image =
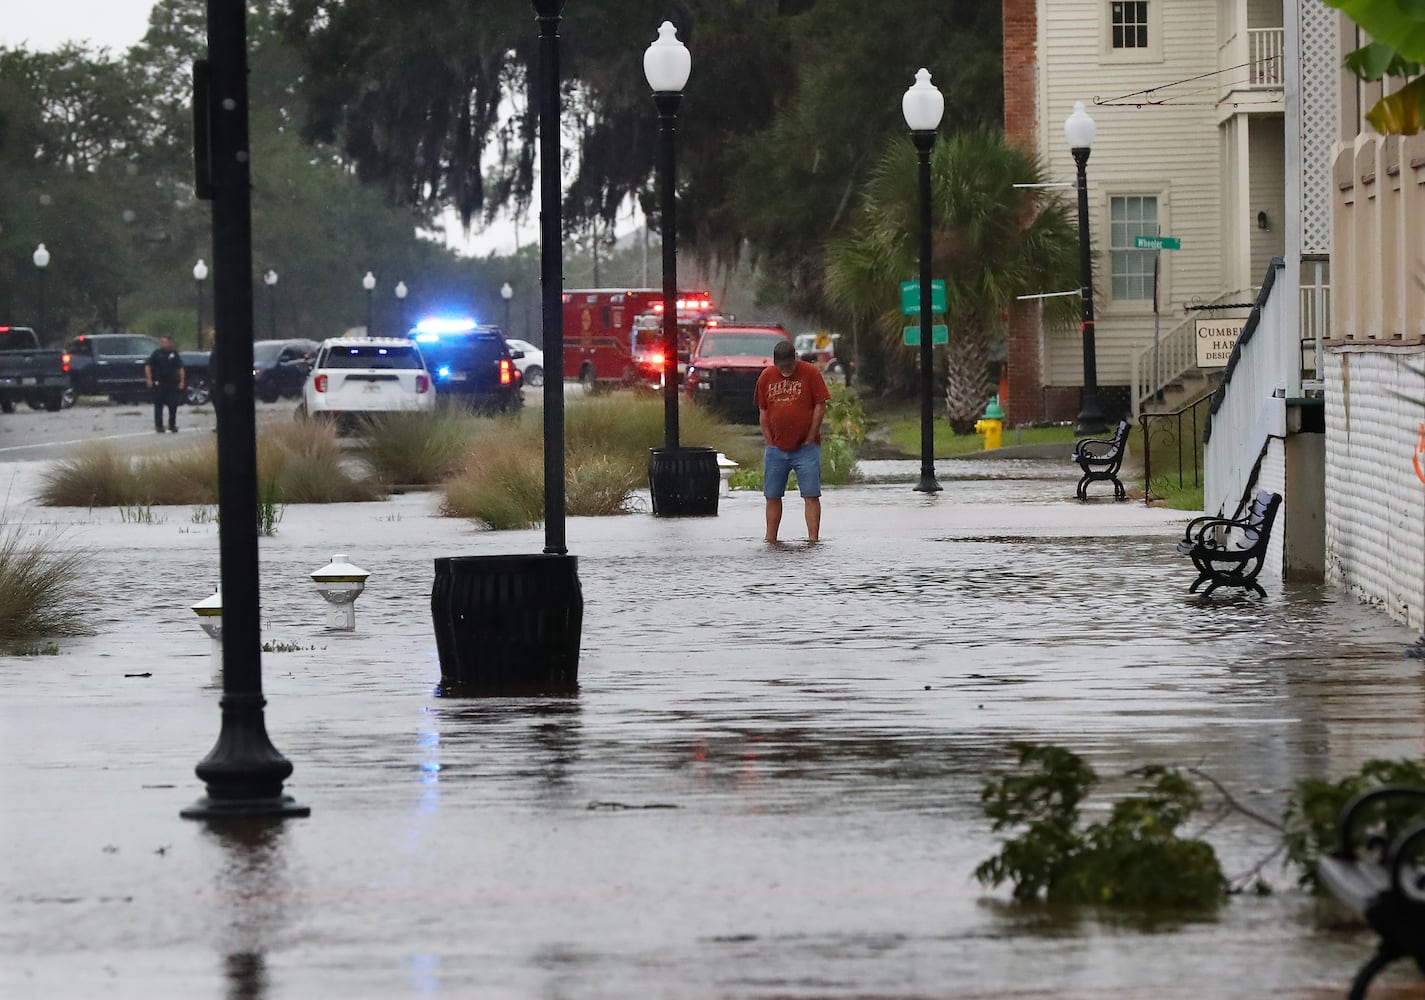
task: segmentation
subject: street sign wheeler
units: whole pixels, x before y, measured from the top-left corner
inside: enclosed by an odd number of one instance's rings
[[[1169,236],[1141,236],[1135,236],[1135,248],[1142,250],[1181,250],[1181,239]]]
[[[900,284],[902,315],[920,315],[920,281],[904,281]],[[941,279],[936,279],[931,282],[931,314],[947,312],[946,282]]]

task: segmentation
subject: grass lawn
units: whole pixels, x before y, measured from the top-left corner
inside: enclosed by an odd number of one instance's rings
[[[920,456],[921,422],[919,406],[888,408],[867,406],[869,422],[880,431],[873,436],[909,457]],[[934,427],[934,457],[938,459],[953,457],[983,450],[983,438],[979,434],[955,435],[944,420],[937,420]],[[1006,447],[1022,444],[1071,443],[1077,439],[1070,426],[1016,429],[1005,426],[1001,444]]]

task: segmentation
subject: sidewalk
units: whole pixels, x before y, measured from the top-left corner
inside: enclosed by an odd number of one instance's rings
[[[1010,762],[1009,740],[1058,741],[1089,757],[1112,794],[1141,763],[1198,764],[1255,809],[1278,815],[1295,779],[1344,773],[1369,757],[1422,754],[1425,706],[1419,663],[1400,654],[1417,636],[1328,588],[1268,586],[1268,599],[1200,602],[1185,592],[1194,575],[1172,546],[1188,514],[1111,501],[1073,502],[1078,469],[1065,461],[987,460],[938,463],[943,494],[927,498],[902,481],[826,490],[822,544],[801,544],[801,502],[788,497],[782,547],[763,545],[761,497],[734,493],[715,519],[571,518],[567,530],[586,598],[580,695],[572,699],[440,700],[428,601],[434,556],[541,550],[542,531],[489,533],[434,515],[436,496],[410,493],[379,504],[290,507],[262,550],[264,640],[292,650],[263,656],[269,734],[296,769],[286,789],[313,814],[275,827],[218,831],[177,817],[204,790],[192,772],[219,732],[205,639],[190,608],[217,583],[217,529],[174,507],[161,524],[124,524],[116,511],[25,509],[30,523],[55,522],[95,560],[95,637],[64,642],[60,656],[0,658],[0,997],[11,998],[646,998],[1337,998],[1373,941],[1317,931],[1291,872],[1268,870],[1278,895],[1236,899],[1215,919],[1146,927],[1085,914],[1019,909],[974,882],[971,871],[997,848],[977,800],[984,778]],[[307,575],[340,551],[372,573],[352,635],[322,631],[323,607]],[[1270,832],[1228,820],[1209,834],[1230,874],[1249,866],[1273,843]],[[40,465],[19,463],[11,497],[30,496]]]

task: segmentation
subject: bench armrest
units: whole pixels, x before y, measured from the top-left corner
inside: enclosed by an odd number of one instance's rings
[[[1185,540],[1196,544],[1215,548],[1219,547],[1207,538],[1207,533],[1218,527],[1243,531],[1260,531],[1260,525],[1255,525],[1245,520],[1238,520],[1222,517],[1203,517],[1194,520],[1189,526],[1190,532],[1185,536]],[[1194,525],[1197,526],[1195,532],[1192,531]]]
[[[1352,835],[1358,822],[1367,808],[1392,798],[1412,798],[1420,800],[1422,811],[1425,811],[1425,788],[1410,786],[1383,786],[1358,795],[1348,802],[1340,818],[1338,844],[1332,856],[1348,859],[1356,858],[1356,849]],[[1410,832],[1418,832],[1414,827]]]
[[[1391,844],[1389,850],[1392,883],[1397,893],[1416,906],[1425,906],[1425,868],[1419,858],[1420,853],[1425,851],[1425,821],[1420,821],[1404,829]]]

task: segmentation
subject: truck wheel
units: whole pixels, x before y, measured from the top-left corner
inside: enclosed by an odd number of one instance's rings
[[[535,365],[531,365],[524,371],[524,381],[526,385],[536,388],[544,386],[544,373],[542,367]]]
[[[579,381],[586,389],[592,389],[595,383],[595,374],[593,365],[587,362],[580,368]]]
[[[186,402],[191,405],[201,406],[209,402],[211,395],[209,380],[205,377],[200,377],[187,385],[185,394]]]
[[[0,413],[10,414],[14,412],[15,404],[10,398],[0,398]]]
[[[68,409],[73,407],[77,400],[77,392],[71,385],[62,390],[61,395],[61,404],[63,409]]]
[[[47,394],[43,401],[43,407],[48,412],[59,412],[63,407],[63,391],[58,391]]]

